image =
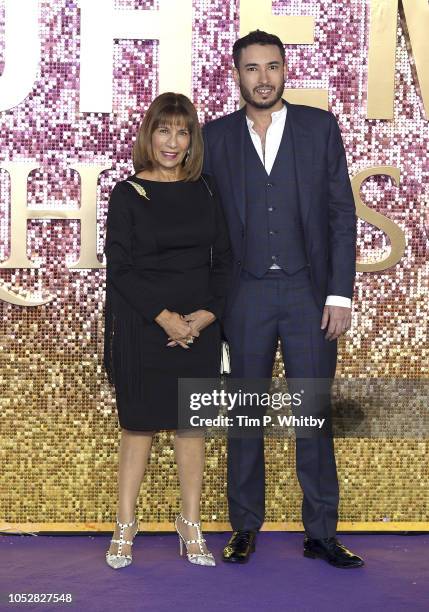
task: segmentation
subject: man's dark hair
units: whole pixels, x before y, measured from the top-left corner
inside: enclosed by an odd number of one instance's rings
[[[260,30],[256,30],[250,32],[250,33],[236,41],[233,46],[233,58],[235,66],[238,70],[241,50],[253,44],[268,45],[274,45],[278,47],[283,61],[285,61],[285,50],[282,42],[278,36]]]

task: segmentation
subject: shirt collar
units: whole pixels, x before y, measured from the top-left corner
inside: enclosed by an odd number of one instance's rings
[[[283,103],[283,106],[281,110],[271,113],[271,119],[272,117],[271,125],[275,124],[277,122],[285,116],[287,111],[287,108],[285,103]],[[246,113],[246,119],[249,129],[253,128],[254,122],[254,121],[249,118]]]

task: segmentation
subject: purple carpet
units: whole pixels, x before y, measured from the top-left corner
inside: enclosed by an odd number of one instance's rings
[[[105,564],[104,555],[110,538],[106,536],[4,536],[0,538],[0,590],[1,596],[0,609],[107,611],[121,609],[127,611],[177,612],[199,610],[206,612],[229,610],[240,611],[343,611],[366,610],[412,611],[429,610],[429,535],[341,535],[340,539],[348,547],[366,559],[365,567],[353,570],[342,570],[331,567],[323,561],[304,558],[302,554],[302,534],[273,532],[263,532],[258,536],[257,551],[247,565],[238,566],[222,563],[220,559],[221,550],[227,539],[227,534],[207,534],[207,541],[219,564],[214,568],[194,566],[178,556],[178,543],[175,535],[141,535],[136,538],[133,565],[121,570],[113,570]],[[9,592],[16,593],[71,593],[74,601],[70,604],[7,604]]]

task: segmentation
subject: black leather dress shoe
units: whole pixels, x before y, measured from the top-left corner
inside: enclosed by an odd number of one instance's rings
[[[323,539],[312,539],[305,535],[304,542],[304,556],[310,558],[322,558],[332,565],[339,568],[356,568],[364,565],[363,559],[351,552],[338,541],[336,537],[332,537]]]
[[[245,563],[249,561],[250,553],[255,551],[256,531],[234,531],[227,545],[223,551],[223,561],[233,563]]]

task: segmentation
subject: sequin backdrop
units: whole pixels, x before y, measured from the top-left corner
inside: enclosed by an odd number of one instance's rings
[[[9,286],[17,285],[34,291],[47,290],[56,297],[46,306],[24,308],[2,302],[1,370],[2,448],[0,456],[2,477],[8,491],[1,499],[1,517],[12,523],[111,522],[115,511],[117,455],[119,438],[114,397],[102,370],[105,270],[67,270],[79,255],[80,224],[73,220],[29,220],[26,254],[42,266],[36,270],[0,270],[0,278]],[[428,196],[428,156],[429,130],[416,84],[413,62],[399,15],[394,121],[367,120],[365,116],[368,16],[367,0],[317,1],[274,0],[273,13],[315,16],[315,44],[286,46],[290,87],[328,87],[330,108],[338,118],[346,147],[350,176],[371,165],[393,165],[401,168],[401,186],[395,188],[387,177],[370,178],[362,188],[363,200],[399,225],[406,232],[407,248],[401,263],[382,273],[358,273],[352,335],[340,343],[339,377],[417,378],[428,374],[427,305],[428,268],[424,212]],[[42,169],[31,173],[28,183],[28,206],[46,208],[79,207],[80,187],[76,173],[66,168],[73,162],[112,163],[112,169],[101,174],[98,189],[98,254],[102,258],[108,197],[113,184],[131,172],[131,145],[141,118],[157,91],[157,41],[116,40],[114,48],[113,114],[78,113],[79,44],[80,18],[76,1],[40,1],[42,59],[37,80],[29,96],[16,107],[0,114],[1,157],[6,161],[37,161]],[[336,439],[336,450],[342,496],[340,515],[342,521],[429,521],[427,440]],[[238,94],[230,75],[231,49],[239,30],[239,0],[193,0],[193,96],[202,122],[237,109]],[[154,525],[171,519],[178,506],[177,480],[170,435],[157,436],[139,502],[139,518]],[[294,449],[291,440],[270,440],[267,444],[267,521],[299,521],[301,496],[294,472]],[[227,520],[224,443],[209,439],[202,518],[212,522]],[[360,221],[358,243],[361,261],[370,261],[388,251],[388,242],[383,232]],[[0,169],[0,260],[8,258],[10,185],[8,174]],[[139,9],[157,8],[156,4],[143,0],[116,0],[116,8]],[[276,374],[283,374],[280,358],[276,359]],[[0,46],[0,71],[5,60]]]

